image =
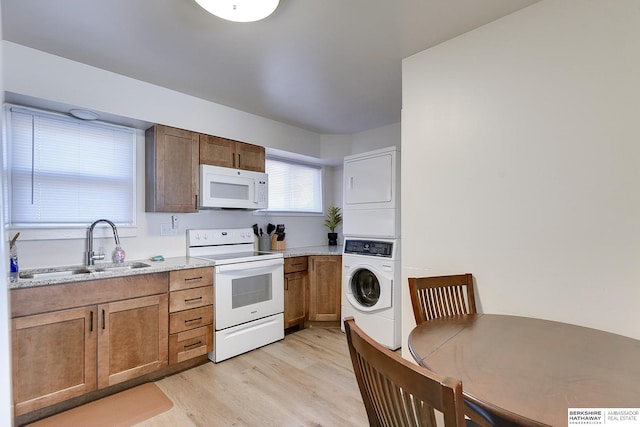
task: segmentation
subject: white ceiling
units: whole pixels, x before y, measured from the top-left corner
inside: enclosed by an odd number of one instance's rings
[[[252,23],[230,23],[209,14],[192,0],[1,0],[3,39],[252,113],[323,134],[348,134],[399,122],[401,106],[401,60],[414,54],[532,4],[539,0],[283,0],[274,14],[263,21]]]

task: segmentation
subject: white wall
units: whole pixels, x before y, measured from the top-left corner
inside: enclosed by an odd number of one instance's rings
[[[0,425],[13,426],[12,396],[11,393],[11,356],[9,330],[10,332],[7,276],[8,266],[7,260],[6,235],[4,227],[0,227],[0,264],[0,376],[3,380],[0,383]],[[3,78],[2,66],[3,62],[2,57],[2,46],[0,46],[0,100],[4,101]],[[0,117],[0,136],[4,133],[5,126],[4,119]],[[4,188],[4,173],[0,173],[0,188]],[[4,209],[0,209],[0,223],[4,225]],[[0,10],[0,34],[2,34],[1,21],[2,14]],[[4,153],[0,144],[0,154]]]
[[[159,123],[249,142],[315,159],[323,163],[341,163],[343,148],[323,142],[321,135],[200,99],[6,41],[3,41],[4,55],[5,91],[54,103],[76,106],[148,123]],[[160,225],[170,222],[171,214],[144,213],[144,133],[140,130],[137,143],[138,163],[137,183],[138,207],[137,217],[138,223],[136,238],[122,237],[122,244],[129,259],[143,259],[159,253],[165,256],[181,256],[185,254],[185,228],[240,227],[257,223],[265,229],[268,222],[285,224],[287,228],[287,246],[292,247],[326,244],[327,238],[322,216],[299,216],[291,217],[256,215],[249,212],[208,211],[191,214],[177,214],[180,227],[178,236],[160,236]],[[82,263],[85,246],[84,239],[29,241],[26,233],[22,233],[20,244],[20,259],[22,268]],[[341,204],[341,190],[336,193],[336,181],[341,181],[341,169],[327,166],[325,175],[327,182],[325,197],[328,203]],[[110,253],[115,245],[111,237],[98,240],[97,245],[103,245],[106,253]]]
[[[270,149],[290,152],[303,157],[314,158],[326,165],[326,204],[342,205],[342,158],[346,155],[362,151],[400,143],[399,124],[391,125],[354,135],[321,135],[120,75],[39,51],[3,40],[3,53],[6,91],[40,100],[91,109],[99,112],[149,123],[159,123],[262,145]],[[185,228],[243,227],[256,223],[265,228],[267,223],[284,223],[287,228],[287,247],[295,247],[326,244],[327,240],[323,216],[273,216],[234,211],[208,211],[190,214],[177,214],[180,228],[178,236],[160,236],[160,225],[170,223],[171,214],[144,212],[144,134],[140,130],[137,143],[138,167],[137,176],[138,224],[136,237],[121,237],[128,259],[143,259],[154,255],[181,256],[185,254]],[[22,268],[82,263],[85,246],[84,239],[39,241],[27,240],[27,233],[21,233],[20,258]],[[97,246],[102,245],[106,253],[111,253],[115,244],[106,232],[103,239],[98,239]]]
[[[569,322],[640,338],[639,304],[640,218],[640,129],[637,122],[640,109],[640,4],[635,0],[620,0],[613,3],[596,0],[572,1],[546,0],[403,61],[402,176],[403,284],[408,276],[474,273],[481,312],[506,313]],[[414,325],[407,289],[403,286],[403,343]]]

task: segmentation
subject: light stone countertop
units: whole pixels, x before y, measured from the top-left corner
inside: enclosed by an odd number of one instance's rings
[[[21,278],[16,282],[9,282],[8,290],[69,283],[146,274],[201,267],[214,266],[215,262],[192,257],[169,257],[162,261],[153,261],[146,259],[127,261],[127,263],[145,263],[150,267],[126,269],[116,269],[109,271],[104,271],[80,274],[61,275],[57,277],[47,277],[30,279]],[[325,255],[342,255],[342,246],[319,245],[293,248],[288,248],[282,251],[272,251],[276,252],[282,252],[284,258],[300,256]],[[23,270],[22,272],[44,273],[66,268],[62,267],[48,267]],[[82,268],[86,267],[79,265],[69,266],[69,270]],[[99,268],[101,263],[96,263],[94,267]]]
[[[16,289],[59,284],[128,276],[147,274],[200,267],[213,266],[214,262],[191,257],[171,257],[161,261],[152,261],[147,259],[127,261],[126,264],[133,263],[145,263],[150,267],[126,269],[115,269],[111,271],[104,271],[80,274],[62,275],[58,277],[40,278],[31,279],[21,278],[16,282],[9,282],[9,289]],[[47,268],[27,269],[21,272],[26,272],[45,273],[49,271],[64,269],[66,267],[51,267]],[[82,268],[86,266],[75,265],[69,267],[70,270],[76,268]],[[99,268],[101,263],[96,263],[94,267]],[[110,262],[105,264],[112,265]]]
[[[288,248],[282,251],[273,251],[276,252],[282,252],[285,258],[300,256],[327,255],[342,255],[342,251],[343,247],[340,245],[335,246],[321,245],[316,246],[310,246],[304,247]]]

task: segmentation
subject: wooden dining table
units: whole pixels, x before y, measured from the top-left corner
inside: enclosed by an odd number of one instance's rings
[[[409,335],[408,346],[413,357],[421,365],[435,372],[461,380],[465,399],[516,425],[535,426],[568,426],[569,408],[640,408],[640,340],[590,328],[553,321],[524,317],[489,314],[470,314],[429,320],[417,326]]]

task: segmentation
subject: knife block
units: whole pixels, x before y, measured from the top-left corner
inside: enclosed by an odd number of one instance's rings
[[[274,234],[271,238],[271,250],[285,250],[286,248],[286,242],[285,240],[279,241],[277,239],[277,234]]]

